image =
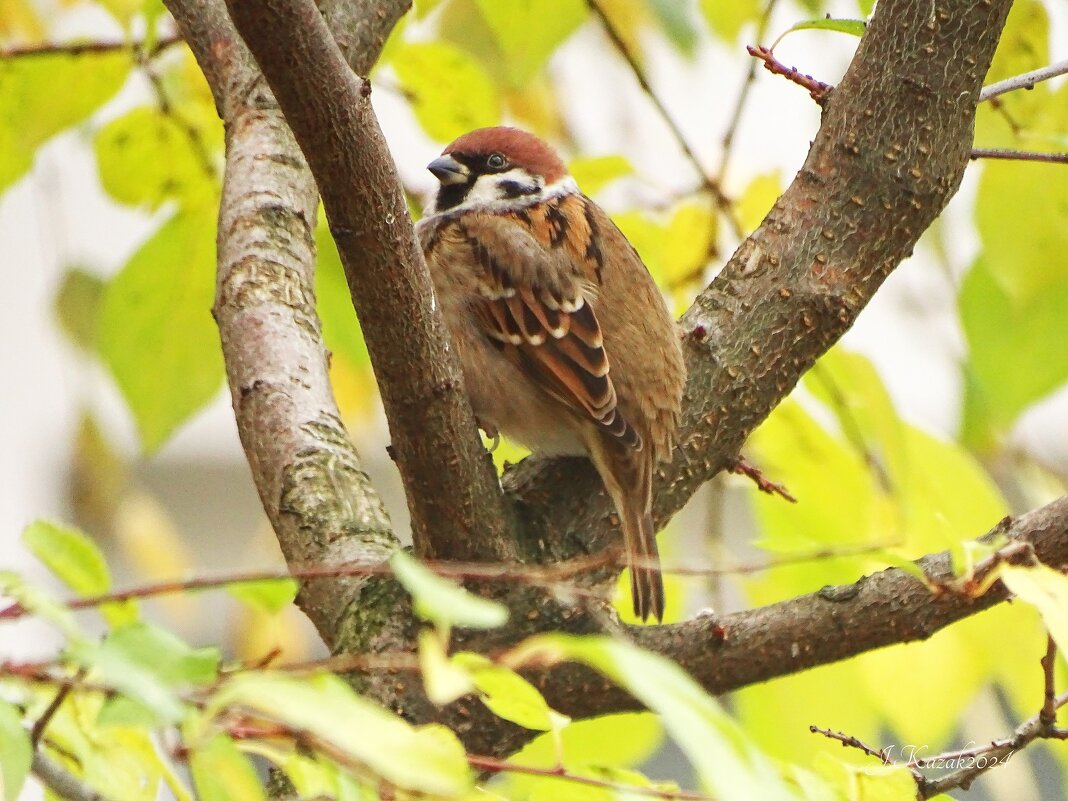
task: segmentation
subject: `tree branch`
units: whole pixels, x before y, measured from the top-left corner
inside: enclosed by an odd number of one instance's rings
[[[217,293],[214,312],[219,328],[238,429],[261,500],[289,563],[333,564],[384,559],[398,546],[387,516],[341,424],[328,377],[328,364],[314,305],[314,231],[317,209],[317,189],[289,130],[254,63],[231,24],[221,0],[168,0],[168,7],[207,78],[227,131],[226,167],[219,221]],[[306,583],[299,602],[329,644],[344,612],[363,579]],[[382,41],[407,5],[380,3],[352,50],[365,70],[374,62]]]
[[[432,286],[408,215],[397,174],[370,103],[370,83],[350,71],[313,0],[265,0],[256,4],[227,0],[235,24],[251,48],[317,178],[377,378],[391,432],[392,452],[405,485],[416,551],[422,557],[468,559],[491,547],[494,559],[509,556],[508,518],[493,466],[478,437],[455,351],[449,348],[447,332],[432,299]]]
[[[110,801],[107,797],[99,793],[81,780],[44,755],[39,751],[35,751],[32,758],[32,772],[37,779],[59,797],[68,801]]]
[[[1009,78],[985,87],[980,94],[979,102],[984,102],[1005,93],[1021,89],[1030,90],[1038,83],[1068,73],[1068,58],[1036,70]]]
[[[937,593],[906,571],[893,568],[860,579],[852,584],[832,587],[760,608],[722,616],[706,615],[678,624],[655,626],[621,625],[600,607],[587,604],[561,609],[546,601],[534,607],[535,620],[518,622],[529,635],[547,627],[578,633],[596,632],[617,634],[679,663],[709,693],[720,694],[892,645],[926,639],[947,626],[1006,600],[1010,593],[997,581],[980,597],[948,589]],[[642,709],[634,698],[599,674],[583,666],[566,664],[526,674],[553,708],[576,719]],[[1054,567],[1068,566],[1068,495],[1043,507],[996,526],[986,536],[1005,535],[1011,542],[1031,544],[1027,553]],[[482,708],[462,702],[431,714],[459,732],[469,750],[496,755],[506,754],[522,746],[532,734],[518,727],[503,725]],[[936,588],[954,586],[949,551],[925,556],[916,562]],[[503,646],[509,634],[500,630],[478,634],[458,632],[455,648],[490,652]],[[381,679],[416,694],[420,679],[391,673]],[[514,587],[498,598],[512,604],[529,601],[530,589]],[[993,559],[977,569],[975,585],[998,563]],[[409,697],[409,708],[425,710]]]
[[[1026,161],[1062,164],[1068,164],[1068,153],[1052,153],[993,148],[974,148],[970,154],[970,159],[992,159]]]
[[[122,51],[144,52],[148,58],[153,58],[182,40],[181,36],[160,36],[151,48],[146,50],[144,41],[136,42],[124,41],[48,42],[14,46],[0,50],[0,61],[19,58],[30,58],[38,56],[63,55],[74,57],[89,54],[105,54]]]
[[[1044,697],[1040,712],[1017,727],[1011,736],[978,746],[921,759],[911,759],[903,765],[911,774],[916,784],[918,800],[922,801],[958,788],[967,790],[978,777],[1008,760],[1014,753],[1038,739],[1068,739],[1068,730],[1056,727],[1056,713],[1068,700],[1068,693],[1057,697],[1054,691],[1054,680],[1056,647],[1050,635],[1046,654],[1041,661],[1044,677]],[[855,748],[872,757],[879,759],[884,765],[893,763],[889,751],[885,749],[876,750],[853,736],[810,725],[810,730],[840,742],[843,746]],[[937,778],[926,778],[921,769],[948,767],[953,769]]]
[[[845,75],[827,101],[820,130],[798,175],[765,219],[681,319],[689,374],[680,442],[672,463],[657,474],[654,510],[659,525],[671,517],[703,483],[732,462],[747,436],[793,388],[803,373],[845,333],[891,271],[911,253],[917,241],[956,191],[968,162],[979,93],[1011,0],[932,2],[917,0],[882,0]],[[618,541],[609,506],[594,470],[583,460],[526,459],[504,476],[504,484],[527,528],[523,542],[545,544],[525,557],[557,560],[601,549]]]

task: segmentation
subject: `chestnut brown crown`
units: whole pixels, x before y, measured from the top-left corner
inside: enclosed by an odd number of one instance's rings
[[[441,183],[432,211],[440,213],[459,208],[494,208],[502,205],[512,207],[538,202],[549,196],[578,192],[562,160],[549,146],[532,134],[510,127],[494,127],[474,130],[456,139],[427,167]]]
[[[492,127],[474,130],[460,137],[445,148],[444,153],[458,159],[471,160],[484,159],[494,154],[502,155],[511,166],[524,170],[533,176],[541,176],[548,185],[568,175],[566,167],[557,154],[544,142],[534,135],[520,129],[509,127]]]

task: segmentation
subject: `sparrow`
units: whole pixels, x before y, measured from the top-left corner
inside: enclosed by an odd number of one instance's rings
[[[537,136],[511,127],[477,129],[458,138],[427,166],[441,184],[416,227],[438,303],[462,364],[466,389],[479,426],[494,439],[502,433],[537,453],[549,455],[589,455],[618,513],[628,558],[634,611],[639,618],[663,619],[664,597],[652,516],[652,478],[656,463],[668,457],[674,445],[686,372],[676,326],[658,289],[635,249],[602,209],[582,193],[557,154]]]

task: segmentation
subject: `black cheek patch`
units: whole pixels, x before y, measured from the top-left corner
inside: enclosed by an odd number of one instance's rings
[[[462,203],[473,186],[473,182],[469,181],[465,183],[455,184],[445,184],[441,185],[438,191],[435,202],[435,210],[440,213],[455,207]]]
[[[538,192],[538,187],[533,185],[525,184],[517,181],[509,180],[503,180],[498,185],[502,198],[511,199],[534,194]]]

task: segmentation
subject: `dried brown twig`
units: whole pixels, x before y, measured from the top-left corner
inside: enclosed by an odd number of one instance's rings
[[[766,69],[774,74],[780,75],[808,90],[810,95],[815,102],[822,106],[832,90],[833,86],[818,80],[809,75],[800,73],[796,68],[787,67],[776,59],[771,49],[759,46],[747,46],[747,53],[763,62]]]
[[[777,495],[792,503],[796,503],[797,499],[792,495],[784,485],[774,482],[767,478],[761,470],[741,456],[738,456],[734,462],[727,467],[729,472],[749,478],[762,493]]]
[[[169,35],[158,38],[151,48],[145,48],[145,42],[116,41],[97,41],[54,43],[50,42],[13,46],[0,51],[0,60],[55,55],[77,56],[89,54],[104,54],[127,50],[145,52],[149,58],[153,58],[172,46],[183,41],[179,35]]]
[[[984,159],[991,159],[1025,161],[1061,164],[1068,164],[1068,153],[1051,153],[992,148],[973,148],[970,155],[971,160]]]
[[[977,747],[943,753],[929,758],[913,758],[897,764],[890,755],[891,748],[876,749],[853,736],[810,725],[810,731],[838,741],[845,747],[851,747],[879,760],[885,765],[899,765],[909,771],[915,782],[919,801],[931,798],[955,789],[967,790],[976,779],[996,766],[1004,764],[1015,752],[1040,739],[1068,740],[1068,729],[1056,727],[1056,711],[1068,702],[1068,693],[1056,697],[1054,691],[1055,643],[1050,636],[1045,654],[1041,661],[1044,679],[1043,702],[1039,713],[1018,726],[1011,735]],[[949,772],[937,778],[927,778],[922,770],[950,767]]]
[[[649,83],[641,66],[637,61],[619,32],[608,17],[598,0],[586,0],[590,10],[599,20],[606,34],[619,54],[623,57],[642,90],[656,109],[701,180],[701,188],[708,191],[712,196],[717,206],[731,225],[733,233],[740,239],[744,237],[744,233],[736,216],[733,201],[726,196],[717,180],[711,177],[703,166],[682,131]]]

